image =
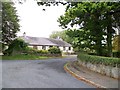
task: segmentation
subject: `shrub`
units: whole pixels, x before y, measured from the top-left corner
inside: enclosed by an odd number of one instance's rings
[[[37,50],[29,47],[27,47],[26,51],[23,53],[32,54],[37,54]]]
[[[12,41],[10,45],[9,45],[7,50],[3,51],[4,55],[10,55],[19,54],[25,51],[26,51],[27,46],[27,42],[26,44],[22,39],[16,39]]]
[[[37,53],[40,54],[48,54],[48,50],[38,50]]]
[[[61,54],[61,52],[59,48],[55,47],[50,47],[52,48],[49,48],[48,52],[51,54]]]
[[[28,47],[25,53],[30,54],[39,55],[44,54],[48,54],[48,50],[39,50]]]
[[[116,52],[113,52],[113,57],[116,57],[120,58],[120,51]]]
[[[120,59],[119,58],[107,57],[97,56],[84,54],[79,54],[78,57],[79,60],[85,62],[89,62],[95,64],[101,64],[113,66],[117,66],[120,67]]]

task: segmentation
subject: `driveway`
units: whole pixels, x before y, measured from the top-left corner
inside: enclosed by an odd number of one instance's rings
[[[65,63],[71,61],[76,60],[76,56],[68,56],[70,57],[56,59],[40,60],[3,60],[2,63],[2,87],[5,88],[94,88],[94,86],[88,84],[82,81],[80,81],[73,77],[69,74],[64,71],[63,67]]]

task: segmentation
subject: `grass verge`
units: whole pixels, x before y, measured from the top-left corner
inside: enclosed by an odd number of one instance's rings
[[[16,55],[14,56],[2,56],[2,60],[33,60],[46,59],[50,58],[52,57],[43,56],[31,55]]]

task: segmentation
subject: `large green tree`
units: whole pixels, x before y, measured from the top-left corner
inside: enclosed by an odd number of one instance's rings
[[[2,42],[5,44],[9,45],[14,38],[16,37],[16,33],[19,31],[19,27],[20,27],[18,22],[19,22],[18,16],[17,16],[16,12],[16,8],[14,7],[14,3],[10,2],[2,2]]]
[[[55,39],[59,37],[63,40],[71,44],[72,44],[73,39],[66,34],[67,30],[62,30],[64,31],[53,31],[51,35],[50,34],[50,38],[54,38]]]
[[[117,28],[116,27],[116,24],[118,27],[119,20],[116,21],[115,15],[112,15],[116,12],[119,13],[119,3],[105,2],[107,3],[99,2],[80,2],[78,3],[79,2],[68,5],[67,9],[64,15],[61,16],[58,21],[59,21],[62,27],[67,28],[70,24],[72,28],[75,24],[79,25],[84,31],[84,35],[79,36],[83,38],[87,41],[91,41],[90,44],[93,44],[94,42],[94,49],[96,50],[97,54],[98,55],[102,55],[103,48],[104,44],[103,42],[105,39],[104,35],[105,36],[107,36],[107,40],[106,38],[107,44],[107,49],[109,56],[111,56],[112,48],[112,43],[111,45],[112,39],[112,38],[114,31],[113,27]]]

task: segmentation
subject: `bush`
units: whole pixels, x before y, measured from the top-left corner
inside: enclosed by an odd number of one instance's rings
[[[113,52],[113,57],[116,57],[120,58],[120,51],[116,52]]]
[[[48,54],[48,50],[38,50],[28,47],[25,53],[30,54],[39,55],[44,54]]]
[[[38,50],[37,53],[40,54],[48,54],[48,50]]]
[[[37,54],[37,50],[29,47],[27,47],[26,51],[23,53],[30,54]]]
[[[49,48],[48,52],[51,54],[61,54],[61,52],[59,48],[55,47],[50,47],[52,48]]]
[[[85,62],[89,62],[95,64],[101,64],[113,66],[117,66],[120,67],[120,59],[118,58],[107,57],[97,56],[84,54],[79,54],[78,57],[79,60]]]
[[[12,41],[10,45],[9,45],[7,50],[3,51],[4,55],[10,55],[19,54],[25,51],[26,51],[27,46],[27,42],[26,44],[22,39],[16,39]]]
[[[26,52],[24,53],[31,55],[43,56],[61,56],[61,52],[59,48],[53,47],[48,50],[38,50],[28,47]],[[58,54],[59,54],[60,55],[58,55]]]
[[[98,55],[95,53],[87,53],[90,55]]]

